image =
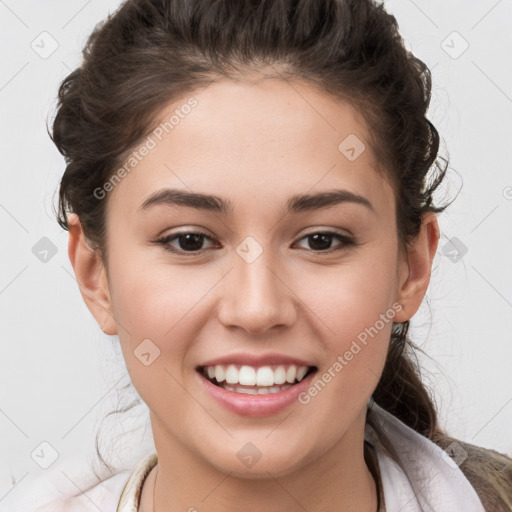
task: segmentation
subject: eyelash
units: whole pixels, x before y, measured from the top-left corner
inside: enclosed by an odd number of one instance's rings
[[[157,244],[163,246],[164,250],[177,254],[184,255],[197,255],[209,250],[210,249],[201,249],[197,251],[186,251],[173,248],[170,244],[171,241],[178,238],[189,234],[202,236],[210,240],[213,240],[206,233],[199,231],[184,231],[162,237],[156,241]],[[354,239],[344,235],[331,231],[317,231],[308,234],[299,239],[299,241],[303,240],[315,235],[321,234],[331,236],[342,242],[342,246],[323,250],[310,250],[313,252],[319,254],[329,254],[335,252],[344,250],[351,246],[357,245]]]

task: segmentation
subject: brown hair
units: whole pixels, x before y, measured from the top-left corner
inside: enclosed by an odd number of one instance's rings
[[[353,103],[364,117],[370,132],[370,144],[395,188],[398,233],[402,248],[417,235],[425,212],[441,212],[446,206],[434,206],[433,195],[446,173],[449,161],[439,156],[439,133],[426,116],[431,97],[431,73],[424,63],[406,50],[395,17],[386,12],[382,4],[368,0],[129,0],[93,30],[84,49],[82,65],[65,78],[59,89],[58,108],[53,125],[52,139],[65,157],[67,166],[60,185],[58,223],[67,230],[67,212],[78,213],[87,237],[106,261],[105,232],[105,201],[97,199],[93,191],[103,185],[123,161],[128,151],[154,128],[156,114],[170,101],[219,79],[243,79],[244,73],[264,70],[278,78],[303,80],[336,97]],[[388,356],[382,376],[373,394],[374,401],[422,435],[433,439],[437,429],[437,414],[429,392],[422,382],[412,342],[407,337],[409,322],[394,324]],[[371,409],[367,421],[372,422]]]

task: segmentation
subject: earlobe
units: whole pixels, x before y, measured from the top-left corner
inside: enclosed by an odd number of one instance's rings
[[[85,303],[100,327],[106,334],[113,335],[117,334],[117,325],[113,315],[111,299],[105,267],[98,250],[92,249],[88,243],[80,221],[76,214],[71,214],[68,219],[69,231],[68,254],[80,291]]]
[[[416,313],[420,306],[429,284],[433,260],[436,253],[439,239],[439,228],[436,214],[432,212],[428,212],[423,215],[421,228],[417,236],[407,247],[407,262],[404,263],[403,277],[401,276],[399,285],[398,302],[402,305],[402,309],[395,315],[395,322],[404,322],[408,320]]]

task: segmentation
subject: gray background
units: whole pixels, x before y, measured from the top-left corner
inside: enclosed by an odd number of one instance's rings
[[[93,26],[120,3],[112,0],[32,1],[0,0],[0,34],[3,60],[0,77],[1,160],[0,215],[0,322],[1,344],[0,373],[0,510],[25,511],[31,504],[47,501],[60,492],[78,493],[94,478],[87,464],[94,459],[94,435],[101,419],[121,400],[126,405],[135,395],[119,390],[128,381],[116,340],[103,334],[84,305],[67,256],[67,234],[56,224],[51,207],[65,163],[47,136],[45,124],[53,113],[58,84],[80,61],[80,50]],[[453,197],[463,183],[462,192],[446,213],[439,216],[442,235],[427,299],[413,322],[412,337],[433,360],[421,359],[427,371],[424,379],[432,385],[440,409],[442,425],[455,437],[512,455],[512,274],[510,265],[512,250],[512,2],[506,0],[438,1],[391,0],[385,5],[397,18],[408,47],[432,68],[434,83],[430,116],[445,142],[440,153],[450,157],[448,197]],[[113,462],[129,469],[153,446],[144,405],[129,413],[104,422],[105,447],[117,451]],[[116,445],[111,442],[125,432]]]

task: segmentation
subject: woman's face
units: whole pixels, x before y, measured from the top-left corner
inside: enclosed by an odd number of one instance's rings
[[[161,125],[145,140],[106,198],[107,202],[108,302],[114,321],[107,317],[107,333],[118,333],[129,374],[140,396],[149,406],[157,449],[165,446],[185,452],[226,473],[249,476],[282,474],[300,468],[336,446],[362,439],[366,405],[377,384],[384,365],[393,321],[405,321],[420,304],[404,306],[409,264],[399,256],[393,188],[379,172],[364,125],[353,108],[302,83],[264,80],[253,83],[217,82],[172,104],[160,113]],[[283,366],[286,373],[293,361],[317,368],[315,373],[287,391],[257,395],[221,390],[197,370],[223,357],[224,366],[251,366],[255,375],[262,366]],[[217,199],[197,199],[195,193]],[[252,370],[241,372],[250,379]],[[183,236],[199,232],[206,236]],[[95,316],[103,322],[101,310]]]

